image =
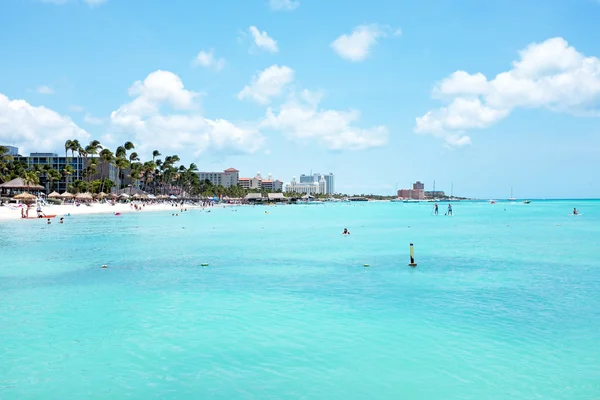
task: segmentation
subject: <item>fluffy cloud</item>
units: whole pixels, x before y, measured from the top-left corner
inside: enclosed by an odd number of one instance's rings
[[[353,125],[360,120],[360,112],[356,110],[343,111],[320,109],[319,104],[323,95],[304,90],[299,96],[294,96],[276,111],[269,107],[265,119],[262,124],[263,127],[281,131],[291,139],[303,141],[314,140],[331,150],[360,150],[382,146],[387,143],[388,132],[386,127],[382,126],[367,128],[361,128]]]
[[[202,66],[206,68],[211,68],[217,71],[222,70],[225,64],[224,58],[214,58],[213,50],[205,51],[203,50],[199,52],[194,61],[194,65],[198,66]]]
[[[83,0],[84,2],[85,3],[91,7],[93,7],[101,5],[107,2],[107,0]]]
[[[372,24],[370,25],[362,25],[358,26],[349,34],[343,34],[333,41],[330,46],[342,58],[355,62],[366,60],[373,46],[377,43],[377,38],[386,37],[392,34],[395,36],[401,35],[401,30],[399,29],[392,33],[390,27]]]
[[[114,128],[122,134],[135,135],[135,143],[141,143],[140,152],[148,152],[155,148],[167,151],[183,153],[196,157],[202,152],[237,154],[252,153],[260,149],[264,140],[263,136],[253,127],[236,125],[223,119],[211,120],[201,116],[197,102],[199,94],[185,89],[181,79],[171,72],[159,70],[149,74],[145,80],[135,82],[129,90],[129,94],[134,98],[131,102],[123,105],[111,114],[111,121]],[[164,108],[169,108],[172,112],[166,113]]]
[[[270,0],[269,3],[271,9],[275,11],[291,11],[296,9],[300,4],[300,2],[296,0]]]
[[[109,0],[83,0],[81,1],[91,7],[95,7],[103,4],[107,2]],[[43,3],[49,3],[57,5],[63,5],[75,1],[73,0],[39,0]]]
[[[95,117],[88,113],[86,113],[84,117],[84,122],[94,125],[100,125],[104,123],[104,120],[101,118]]]
[[[87,132],[76,125],[70,118],[60,115],[54,111],[42,106],[33,106],[23,100],[12,100],[0,93],[0,141],[4,144],[15,144],[23,154],[30,151],[55,151],[63,147],[64,142],[69,139],[87,140],[90,136]]]
[[[482,73],[470,74],[464,71],[457,71],[439,83],[433,90],[434,97],[450,101],[448,106],[428,112],[423,116],[416,119],[416,132],[430,133],[443,138],[451,145],[468,144],[469,138],[463,134],[468,129],[485,128],[508,116],[515,108],[545,108],[553,111],[568,113],[576,116],[585,115],[600,116],[599,104],[600,96],[600,59],[591,56],[587,57],[579,52],[561,37],[549,39],[541,43],[534,43],[519,52],[519,59],[513,62],[510,70],[500,73],[489,81]]]
[[[250,26],[249,31],[253,39],[255,46],[263,50],[274,53],[278,52],[278,48],[276,40],[275,40],[268,35],[266,31],[261,31],[255,26]]]
[[[49,95],[54,94],[54,90],[49,86],[45,85],[43,85],[36,88],[36,92],[40,94]]]
[[[261,104],[267,104],[272,97],[280,95],[285,87],[294,80],[294,72],[291,68],[284,66],[272,65],[253,77],[251,85],[246,85],[238,94],[238,100],[251,99]]]

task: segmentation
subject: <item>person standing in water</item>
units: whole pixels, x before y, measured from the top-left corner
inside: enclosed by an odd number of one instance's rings
[[[448,216],[452,216],[452,208],[451,204],[448,204],[448,208],[447,213]]]
[[[578,215],[578,212],[576,208],[574,208],[573,211],[573,215]]]
[[[434,205],[434,214],[437,215],[438,215],[438,205],[436,202]]]

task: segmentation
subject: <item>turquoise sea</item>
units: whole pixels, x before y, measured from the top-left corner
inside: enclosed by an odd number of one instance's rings
[[[600,399],[600,201],[565,201],[534,201],[530,203],[453,202],[454,217],[444,216],[447,204],[441,204],[439,216],[432,216],[431,204],[363,203],[265,207],[214,208],[211,212],[191,210],[174,217],[167,211],[67,217],[65,225],[47,225],[42,221],[0,221],[0,399],[457,399]],[[409,268],[409,242],[414,242],[417,268]],[[576,206],[583,215],[569,215]],[[352,235],[340,235],[346,226]]]

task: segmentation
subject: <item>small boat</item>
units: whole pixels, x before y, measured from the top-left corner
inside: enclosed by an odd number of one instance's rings
[[[489,200],[490,204],[496,204],[496,201],[494,200]]]
[[[507,199],[509,202],[513,202],[517,200],[513,197],[513,189],[511,185],[511,194],[509,198]]]
[[[27,217],[21,219],[51,219],[56,217],[56,215],[43,215],[45,216],[37,217]]]
[[[529,204],[532,202],[529,200],[525,200],[524,199],[523,204]]]
[[[397,199],[391,199],[390,202],[403,202],[403,200],[399,198],[395,198]]]

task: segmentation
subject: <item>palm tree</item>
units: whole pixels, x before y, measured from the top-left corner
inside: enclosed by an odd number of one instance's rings
[[[157,150],[153,150],[152,155],[152,161],[155,161],[155,158],[161,156],[161,153]]]
[[[54,169],[51,169],[46,172],[48,180],[49,180],[50,184],[50,191],[53,191],[54,187],[53,184],[55,180],[59,180],[61,177],[61,175],[59,171]]]
[[[102,165],[101,170],[101,180],[102,182],[101,191],[103,191],[104,183],[105,179],[104,175],[104,171],[106,168],[106,178],[108,178],[109,168],[110,170],[110,165],[114,163],[114,155],[109,149],[105,148],[104,149],[100,151],[99,156],[102,161],[105,165]]]
[[[29,193],[30,189],[30,185],[35,184],[35,185],[39,184],[39,177],[37,172],[35,171],[26,171],[23,178],[24,183],[27,185],[27,190]]]
[[[72,166],[67,164],[62,171],[62,173],[65,178],[65,186],[68,190],[69,184],[69,177],[75,172]]]
[[[64,145],[65,151],[65,158],[69,157],[68,156],[68,152],[72,147],[72,140],[67,140]]]

